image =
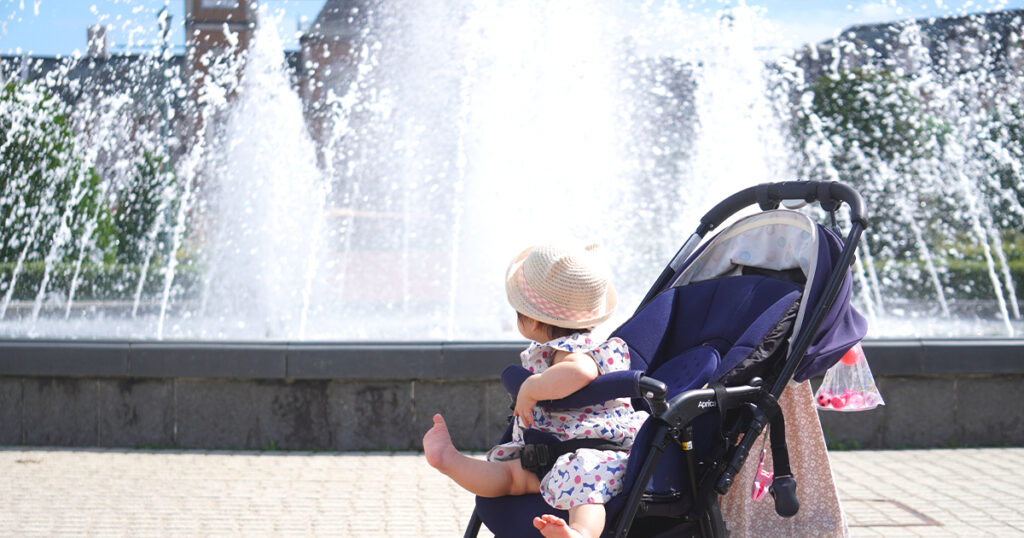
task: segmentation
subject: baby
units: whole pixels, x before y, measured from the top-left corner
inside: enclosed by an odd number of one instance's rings
[[[523,252],[510,264],[505,278],[508,301],[517,312],[519,333],[533,342],[521,353],[522,365],[532,373],[521,386],[515,404],[512,441],[492,448],[484,461],[464,455],[455,449],[442,416],[433,415],[434,426],[424,435],[423,444],[428,463],[471,492],[484,498],[539,493],[552,508],[569,511],[569,522],[550,514],[534,519],[533,524],[545,537],[600,537],[605,525],[604,504],[622,490],[628,453],[636,433],[648,416],[633,409],[627,398],[577,409],[549,409],[536,406],[539,401],[561,399],[584,387],[600,375],[629,368],[628,350],[624,342],[616,337],[602,343],[592,339],[589,331],[610,317],[616,305],[616,294],[590,246],[585,250],[569,249],[554,245],[538,245]],[[553,434],[560,440],[595,439],[599,448],[581,448],[560,456],[549,471],[541,477],[521,465],[520,453],[524,445],[523,430],[531,428]]]

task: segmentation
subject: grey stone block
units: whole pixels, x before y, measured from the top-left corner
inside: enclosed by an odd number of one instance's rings
[[[149,343],[129,344],[85,342],[0,341],[0,443],[85,446],[184,446],[192,448],[330,448],[352,450],[417,449],[435,411],[445,413],[459,448],[484,449],[495,444],[507,425],[508,399],[496,378],[503,367],[516,362],[522,343],[270,344]],[[1024,363],[1018,359],[1023,341],[882,341],[866,343],[866,350],[887,406],[865,413],[822,413],[822,423],[832,444],[878,448],[1024,444],[1024,423],[1015,411],[1016,394],[1024,379]]]
[[[23,394],[21,378],[8,378],[0,377],[0,445],[21,445],[23,440],[22,419]]]
[[[819,417],[828,446],[833,449],[872,449],[883,448],[883,436],[886,413],[886,406],[880,406],[872,410],[855,412],[819,411]]]
[[[1024,375],[1007,375],[1005,376],[988,376],[976,378],[962,378],[957,380],[957,413],[963,429],[962,443],[968,445],[1001,445],[1020,446],[1024,445],[1024,416],[1021,412],[1020,391],[1024,384]]]
[[[509,418],[512,413],[511,404],[512,400],[509,394],[501,385],[500,381],[495,381],[488,384],[488,412],[490,416],[489,423],[489,446],[497,443],[507,429],[509,422]]]
[[[175,399],[177,432],[175,444],[185,448],[251,449],[261,449],[258,422],[258,412],[253,403],[252,382],[231,380],[176,380],[175,385]]]
[[[488,385],[482,382],[464,381],[416,382],[414,389],[415,414],[414,421],[421,434],[426,432],[432,425],[432,418],[435,413],[443,414],[455,446],[461,450],[479,450],[490,446],[495,440],[490,427],[491,414],[488,409],[492,406],[488,400]]]
[[[25,378],[23,382],[23,411],[24,443],[28,445],[77,446],[98,446],[97,425],[97,381],[93,379],[53,378]]]
[[[238,379],[284,378],[286,373],[286,348],[281,345],[193,343],[138,343],[132,344],[129,360],[129,371],[133,377],[179,378]]]
[[[442,368],[438,377],[446,379],[498,379],[503,369],[509,365],[520,363],[519,353],[527,347],[526,341],[519,343],[457,343],[445,344],[442,351]]]
[[[412,407],[412,384],[408,382],[375,382],[359,383],[338,381],[328,385],[328,421],[332,438],[331,443],[333,448],[344,450],[414,450],[419,448],[422,434],[413,424]]]
[[[864,351],[874,375],[879,376],[912,375],[919,374],[923,368],[924,354],[923,348],[919,340],[885,340],[881,341],[864,341],[863,346]]]
[[[942,447],[957,443],[962,437],[962,430],[957,421],[955,401],[955,378],[925,378],[893,377],[889,378],[875,379],[880,391],[886,401],[887,411],[884,430],[884,446],[890,448],[915,447]]]
[[[1024,346],[1024,340],[961,340],[939,341],[927,341],[924,345],[925,362],[923,372],[933,375],[948,374],[1024,374],[1024,361],[1021,361],[1021,350]]]
[[[331,436],[327,416],[327,381],[256,381],[253,388],[253,399],[258,413],[260,445],[264,447],[272,447],[280,449],[325,449],[331,447]]]
[[[0,341],[0,375],[8,375],[68,377],[72,376],[91,377],[120,377],[128,374],[127,363],[129,345],[124,343],[62,341]]]
[[[98,380],[99,420],[98,442],[101,446],[118,447],[170,447],[175,445],[174,434],[174,388],[173,381],[132,379],[122,380]]]
[[[368,379],[375,380],[436,378],[441,369],[441,344],[324,345],[314,344],[291,344],[287,352],[287,377],[294,379]]]
[[[1019,360],[1024,339],[951,339],[945,340],[931,339],[927,340],[870,340],[863,343],[865,353],[869,360],[874,374],[892,376],[911,375],[1011,374],[1024,374],[1024,362]]]

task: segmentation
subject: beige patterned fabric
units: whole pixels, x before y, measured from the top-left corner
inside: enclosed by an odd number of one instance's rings
[[[760,457],[762,438],[757,441],[729,493],[721,499],[722,512],[732,538],[753,537],[848,537],[848,528],[840,503],[809,381],[805,381],[797,385],[790,385],[781,396],[780,403],[786,422],[786,435],[792,471],[797,481],[797,494],[800,504],[799,512],[793,518],[782,518],[775,513],[773,500],[769,495],[758,501],[752,500],[751,490]],[[771,452],[769,447],[765,465],[771,469]]]

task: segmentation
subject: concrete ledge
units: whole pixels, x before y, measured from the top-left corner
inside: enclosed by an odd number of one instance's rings
[[[127,342],[84,342],[62,341],[7,340],[0,342],[0,376],[81,376],[122,377],[129,373],[129,356],[131,344]]]
[[[869,340],[862,344],[873,372],[877,375],[952,375],[975,374],[1024,374],[1024,339],[951,339],[947,340]]]
[[[0,376],[33,376],[143,378],[295,379],[496,379],[505,366],[518,360],[518,354],[527,344],[510,342],[488,343],[327,343],[111,342],[35,340],[0,340]]]
[[[442,369],[442,346],[436,343],[430,344],[399,344],[359,345],[315,344],[308,345],[292,344],[287,345],[284,360],[287,377],[298,379],[336,379],[340,378],[377,379],[394,379],[398,378],[417,379],[436,377]]]
[[[287,373],[287,357],[286,348],[253,344],[216,344],[187,342],[183,343],[130,343],[128,354],[127,370],[117,377],[160,378],[204,378],[251,379],[284,378]]]
[[[435,411],[445,414],[458,447],[485,450],[504,431],[510,401],[497,379],[507,364],[516,363],[524,342],[346,343],[270,343],[10,341],[0,341],[0,445],[30,445],[254,449],[415,450]],[[867,448],[1010,445],[1024,445],[1024,418],[1014,405],[1024,381],[1024,340],[894,340],[865,342],[864,348],[887,405],[866,413],[821,412],[823,430],[832,447]]]
[[[504,366],[515,362],[525,342],[361,343],[117,342],[21,340],[1,340],[0,345],[0,376],[31,376],[144,378],[298,379],[497,379]],[[867,340],[863,347],[875,375],[923,375],[1024,374],[1024,339],[960,339],[956,340]]]

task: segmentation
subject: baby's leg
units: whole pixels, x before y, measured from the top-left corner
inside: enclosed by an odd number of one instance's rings
[[[604,529],[606,515],[604,505],[600,504],[581,504],[569,510],[569,520],[568,525],[564,520],[553,515],[545,515],[534,519],[534,526],[547,538],[574,538],[579,537],[596,538],[600,536]]]
[[[451,478],[464,489],[483,497],[496,497],[508,495],[520,495],[539,492],[540,483],[537,475],[523,468],[518,460],[499,462],[491,462],[470,457],[459,452],[454,446],[443,418],[439,413],[433,416],[434,425],[423,437],[423,446],[428,463]]]

